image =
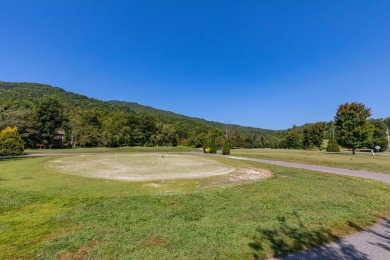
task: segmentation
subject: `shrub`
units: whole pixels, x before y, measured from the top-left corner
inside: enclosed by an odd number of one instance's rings
[[[340,152],[339,144],[338,143],[336,139],[332,137],[329,141],[328,144],[327,148],[326,149],[327,152]]]
[[[222,151],[222,155],[230,155],[230,148],[227,140],[225,140],[223,146]]]
[[[23,142],[21,137],[18,133],[17,128],[14,128],[8,127],[6,128],[0,132],[0,155],[2,156],[15,155],[19,155],[23,153],[24,149],[24,147]]]
[[[217,147],[214,139],[211,139],[210,144],[210,153],[212,153],[216,154],[217,152]]]
[[[206,152],[207,154],[206,149],[209,148],[209,141],[206,137],[203,141],[203,146],[202,144],[203,151],[205,154]]]

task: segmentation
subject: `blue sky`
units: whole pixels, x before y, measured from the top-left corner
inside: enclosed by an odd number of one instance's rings
[[[273,129],[282,129],[311,122],[332,120],[339,103],[358,101],[371,108],[375,118],[390,117],[390,1],[259,1],[185,1],[181,0],[173,1],[73,1],[26,1],[0,0],[0,80],[46,83],[102,100],[119,100],[135,102],[183,114],[221,122]]]

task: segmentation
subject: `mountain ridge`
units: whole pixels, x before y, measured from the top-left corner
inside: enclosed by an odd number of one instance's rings
[[[266,129],[248,126],[243,126],[235,124],[226,124],[214,121],[210,121],[202,118],[192,117],[165,110],[160,109],[140,104],[135,102],[116,100],[103,101],[80,94],[65,90],[65,89],[46,84],[31,82],[10,82],[0,81],[0,99],[3,103],[8,101],[14,106],[29,107],[31,108],[45,96],[55,96],[59,98],[68,109],[76,107],[81,107],[85,109],[89,109],[98,108],[108,112],[116,110],[122,110],[128,113],[143,113],[161,117],[162,122],[172,122],[184,120],[193,122],[198,124],[205,125],[222,129],[229,127],[231,130],[239,132],[245,136],[254,135],[258,135],[271,136],[283,132],[283,130],[278,130]]]

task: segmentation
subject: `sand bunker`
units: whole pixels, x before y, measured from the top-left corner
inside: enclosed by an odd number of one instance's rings
[[[128,181],[163,180],[178,179],[199,178],[227,174],[233,172],[235,169],[224,164],[202,156],[153,153],[129,153],[125,154],[122,153],[118,154],[90,154],[67,157],[50,161],[46,163],[46,167],[68,174],[77,175],[86,177],[108,179]]]

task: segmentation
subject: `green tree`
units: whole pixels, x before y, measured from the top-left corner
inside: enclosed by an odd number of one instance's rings
[[[237,147],[235,148],[244,147],[245,141],[245,140],[244,136],[239,133],[238,131],[234,131],[231,136],[230,143],[231,147]]]
[[[126,113],[121,111],[111,113],[104,117],[102,125],[103,125],[103,134],[106,145],[110,147],[116,147],[130,144],[130,133],[129,118]]]
[[[306,126],[303,131],[303,147],[306,149],[310,149],[314,147],[317,147],[320,151],[323,141],[324,137],[324,133],[326,124],[322,122],[318,123],[312,124]]]
[[[42,100],[38,105],[37,109],[35,111],[35,118],[37,133],[37,138],[47,149],[53,145],[56,132],[60,129],[65,119],[65,116],[63,112],[63,107],[58,100],[52,97],[47,97]]]
[[[285,139],[287,148],[291,149],[301,149],[302,147],[303,136],[295,131],[293,131],[288,134]]]
[[[386,124],[389,129],[390,127],[390,117],[387,118],[383,120],[385,124]]]
[[[365,107],[365,105],[357,102],[353,102],[351,103],[347,103],[340,105],[336,113],[335,120],[336,133],[337,139],[339,144],[348,148],[352,149],[352,154],[355,154],[355,150],[369,143],[373,131],[373,127],[367,120],[371,115],[371,110]]]
[[[230,155],[230,148],[228,142],[228,140],[225,140],[222,148],[222,155]]]
[[[216,140],[212,138],[210,141],[210,146],[209,144],[210,152],[211,153],[212,153],[216,154],[217,152],[217,147],[215,141]]]
[[[376,146],[381,146],[380,151],[383,151],[387,149],[387,145],[388,145],[386,130],[387,130],[387,126],[384,121],[383,121],[379,119],[372,119],[368,121],[373,127],[373,132],[372,137],[368,143],[367,146],[371,149],[375,149]]]
[[[18,155],[22,154],[24,150],[24,147],[22,139],[18,132],[17,128],[6,127],[5,129],[0,132],[0,156]]]
[[[178,144],[178,139],[179,139],[175,126],[171,124],[164,124],[162,127],[161,131],[162,139],[162,145],[169,146],[177,146]]]
[[[340,152],[340,148],[338,143],[337,142],[336,138],[332,137],[329,140],[326,150],[328,152]]]
[[[218,128],[215,128],[211,129],[211,130],[209,134],[210,138],[211,139],[216,139],[218,137],[223,135],[222,131]]]

